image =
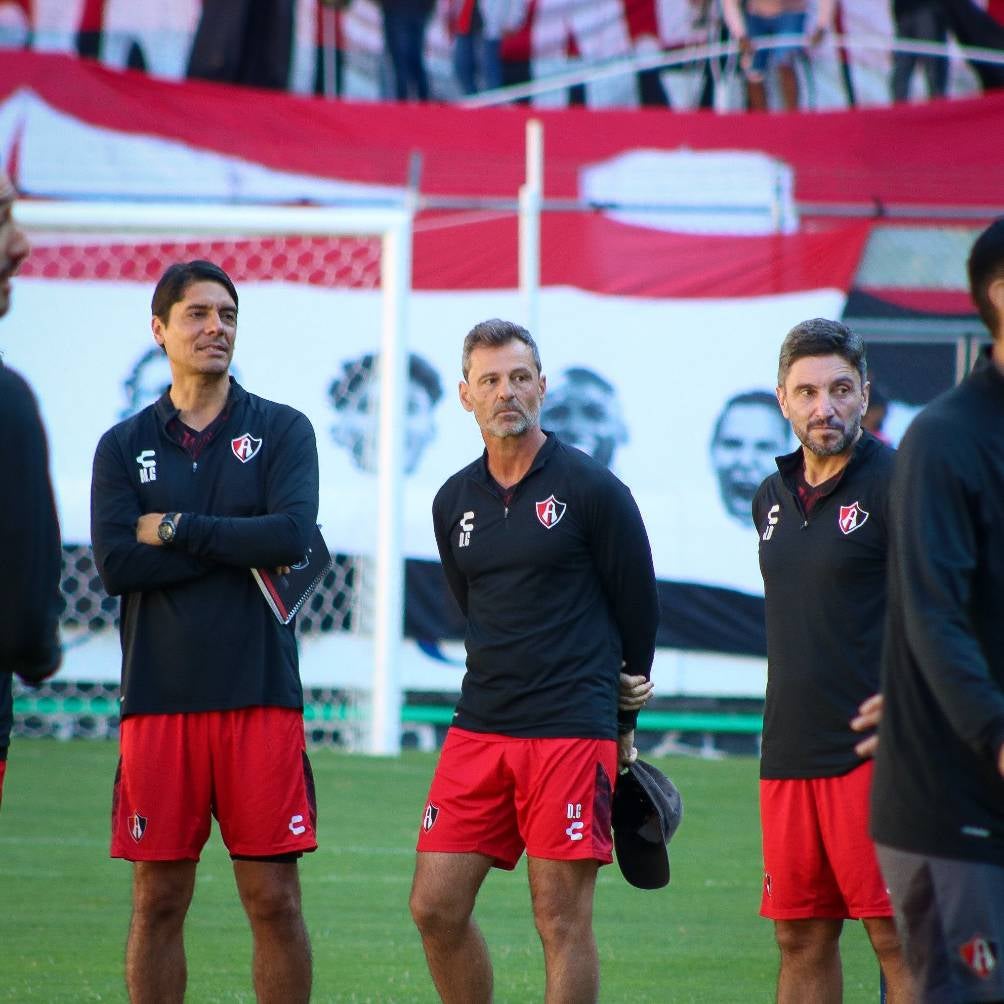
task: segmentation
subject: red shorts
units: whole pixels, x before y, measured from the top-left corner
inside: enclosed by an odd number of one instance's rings
[[[111,856],[134,861],[197,860],[210,832],[211,815],[217,818],[224,843],[232,856],[267,857],[316,850],[316,812],[312,774],[305,750],[302,711],[276,707],[252,707],[234,710],[175,714],[147,714],[124,717],[120,730],[120,756],[113,795]]]
[[[870,760],[846,774],[827,778],[768,780],[760,781],[760,801],[764,864],[764,881],[760,915],[775,920],[892,917],[893,910],[868,831],[869,797],[874,763]]]
[[[525,849],[530,857],[558,860],[594,859],[605,865],[612,860],[611,814],[612,778],[616,777],[618,746],[614,740],[568,739],[524,739],[468,731],[454,727],[449,730],[429,792],[418,839],[418,852],[478,853],[492,858],[495,866],[512,870]]]
[[[5,758],[4,760],[0,760],[0,804],[2,804],[2,799],[3,787],[7,762]]]

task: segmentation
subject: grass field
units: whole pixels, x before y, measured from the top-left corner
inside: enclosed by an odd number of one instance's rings
[[[603,1002],[743,1004],[772,1001],[776,962],[771,925],[757,916],[760,882],[755,760],[746,758],[712,761],[675,758],[655,761],[681,787],[686,816],[671,845],[673,881],[668,889],[646,893],[628,886],[613,865],[600,871],[595,922],[602,965]],[[117,747],[107,741],[19,740],[12,745],[0,825],[0,1000],[22,1002],[125,1001],[121,972],[130,894],[130,866],[107,858],[108,814]],[[314,948],[315,1001],[419,1004],[436,1001],[407,908],[415,835],[435,757],[411,752],[396,760],[381,760],[316,749],[311,756],[317,783],[321,848],[301,863],[305,910]],[[189,1002],[253,1002],[249,976],[250,938],[235,892],[229,860],[215,833],[200,864],[195,898],[186,929],[189,964]],[[482,890],[477,915],[493,953],[497,1002],[519,1004],[543,999],[543,970],[539,943],[531,921],[524,865],[511,874],[493,871]],[[878,972],[860,925],[848,924],[843,940],[846,1002],[875,1002],[878,997]]]

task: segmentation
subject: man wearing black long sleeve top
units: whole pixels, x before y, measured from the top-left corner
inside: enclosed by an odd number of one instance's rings
[[[653,657],[658,608],[651,552],[640,514],[629,490],[602,465],[541,429],[539,419],[545,388],[537,346],[525,328],[495,319],[478,324],[465,338],[460,400],[478,422],[486,448],[482,457],[447,480],[433,503],[434,530],[449,586],[466,618],[467,667],[457,708],[431,787],[421,829],[411,906],[434,982],[444,1000],[491,1000],[493,975],[484,941],[472,915],[475,898],[491,867],[512,868],[526,849],[534,916],[544,949],[548,1000],[596,1000],[599,970],[592,926],[593,893],[599,865],[611,862],[610,801],[619,765],[632,760],[636,711],[619,710],[619,688],[646,687]]]
[[[254,982],[259,999],[308,1000],[311,981],[310,949],[301,911],[297,858],[316,848],[313,786],[304,746],[301,689],[293,624],[280,624],[258,591],[251,568],[292,566],[306,553],[318,506],[318,467],[313,429],[302,413],[248,393],[228,375],[236,337],[237,291],[224,271],[208,261],[171,265],[153,292],[152,332],[170,362],[173,384],[160,400],[105,433],[96,450],[92,488],[92,535],[97,568],[110,595],[122,594],[121,632],[123,650],[121,752],[113,803],[112,856],[134,861],[133,912],[127,948],[126,978],[131,1000],[182,1000],[186,986],[182,927],[193,892],[197,862],[214,815],[234,863],[235,878],[254,938]]]
[[[48,448],[36,401],[27,382],[0,362],[0,471],[4,472],[3,488],[0,492],[0,547],[6,570],[0,581],[0,799],[2,794],[13,715],[12,680],[14,672],[27,682],[37,683],[57,670],[61,657],[58,635],[60,556],[59,528],[48,470]],[[4,171],[0,170],[0,318],[10,310],[10,282],[29,253],[28,240],[13,219],[14,187]]]
[[[975,242],[969,260],[970,290],[994,343],[963,382],[928,406],[912,423],[900,445],[891,496],[892,524],[888,613],[882,679],[884,711],[879,732],[872,806],[872,831],[903,935],[907,959],[924,1001],[1004,1001],[1004,539],[1004,217],[990,226]]]

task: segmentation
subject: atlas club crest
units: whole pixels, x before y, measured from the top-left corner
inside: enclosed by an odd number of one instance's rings
[[[539,522],[548,530],[560,522],[568,506],[559,500],[552,494],[546,499],[535,503],[536,514]]]
[[[257,455],[263,443],[263,439],[253,437],[250,433],[246,433],[231,440],[231,448],[234,455],[241,463],[247,463]]]
[[[838,519],[838,526],[843,534],[847,535],[859,528],[868,520],[870,513],[862,509],[858,501],[855,502],[849,505],[840,507]]]

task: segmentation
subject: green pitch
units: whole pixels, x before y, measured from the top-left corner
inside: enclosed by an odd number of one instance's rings
[[[681,787],[686,816],[671,846],[672,882],[668,889],[647,893],[627,886],[614,866],[601,870],[596,902],[596,928],[602,964],[603,1002],[743,1004],[772,1001],[776,964],[771,925],[757,916],[760,882],[756,762],[745,757],[716,762],[675,758],[656,762]],[[0,819],[0,1000],[20,1002],[123,1002],[122,959],[130,896],[130,865],[107,859],[108,815],[117,748],[105,741],[14,740]],[[313,942],[316,1002],[410,1004],[436,1001],[407,908],[415,835],[435,757],[416,753],[384,761],[318,749],[311,754],[317,785],[321,850],[304,858],[301,868],[307,922]],[[195,1002],[250,1002],[250,938],[235,892],[229,860],[215,832],[202,858],[195,898],[186,929],[189,964],[188,1000]],[[497,1002],[517,1004],[543,1000],[541,949],[531,921],[525,866],[512,873],[492,872],[482,890],[477,915],[493,954]],[[878,970],[859,924],[848,924],[843,940],[846,1002],[875,1002],[878,997]]]

